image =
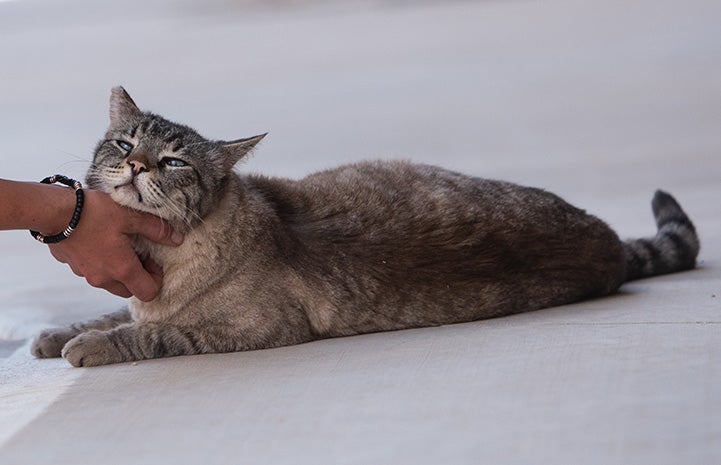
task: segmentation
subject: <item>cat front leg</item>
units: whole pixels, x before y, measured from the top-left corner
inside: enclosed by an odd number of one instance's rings
[[[113,313],[101,316],[100,318],[86,322],[74,324],[68,327],[60,328],[53,328],[42,331],[35,339],[31,347],[31,353],[38,358],[52,358],[61,356],[61,352],[66,343],[80,334],[90,330],[109,330],[122,324],[128,323],[133,320],[127,308]]]
[[[129,323],[107,331],[93,330],[80,334],[68,342],[62,350],[62,356],[76,367],[87,367],[164,357],[196,354],[202,352],[198,341],[191,331],[182,330],[176,327],[152,323]]]

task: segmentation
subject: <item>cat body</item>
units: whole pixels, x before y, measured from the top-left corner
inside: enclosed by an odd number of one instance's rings
[[[115,88],[111,98],[111,127],[96,151],[96,160],[88,175],[88,186],[108,192],[118,203],[160,215],[186,234],[184,243],[175,249],[137,238],[137,252],[156,261],[164,269],[164,284],[158,296],[149,303],[131,297],[128,309],[85,324],[43,332],[34,343],[33,354],[43,357],[62,355],[77,367],[176,355],[238,351],[295,344],[329,337],[464,322],[550,307],[615,292],[625,280],[694,267],[699,245],[692,223],[671,196],[659,191],[653,201],[659,231],[654,238],[623,242],[605,223],[543,190],[472,177],[431,166],[399,162],[363,162],[316,173],[299,180],[237,174],[231,169],[263,136],[228,143],[206,141],[190,129],[140,111],[122,88]]]
[[[624,280],[625,258],[617,236],[601,222],[546,192],[508,184],[465,177],[433,167],[381,162],[352,165],[313,175],[300,181],[234,176],[218,209],[187,234],[185,244],[176,249],[142,241],[141,251],[155,259],[165,269],[165,284],[157,300],[147,303],[132,298],[130,308],[136,321],[177,321],[187,312],[189,324],[200,317],[211,322],[229,322],[240,330],[234,341],[241,341],[245,331],[266,332],[273,337],[263,338],[262,346],[287,344],[320,338],[411,327],[455,323],[546,307],[615,291]],[[533,227],[534,222],[521,222],[511,208],[527,203],[534,206],[523,211],[550,220],[556,229]],[[577,234],[584,242],[568,245],[561,232]],[[440,189],[430,188],[440,177],[449,184]],[[257,343],[248,341],[242,348],[258,348]],[[286,328],[291,334],[277,337]]]

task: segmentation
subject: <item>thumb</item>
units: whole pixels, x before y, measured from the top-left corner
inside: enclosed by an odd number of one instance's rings
[[[139,234],[154,242],[159,243],[164,245],[175,246],[181,245],[184,239],[184,235],[176,231],[169,225],[167,221],[147,213],[139,212],[133,212],[130,220],[129,229],[126,233],[133,234]]]

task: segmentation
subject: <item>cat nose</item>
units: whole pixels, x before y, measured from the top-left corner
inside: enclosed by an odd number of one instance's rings
[[[134,160],[132,161],[128,161],[128,163],[131,167],[132,170],[135,175],[137,175],[145,171],[148,171],[148,169],[144,163],[138,160]]]

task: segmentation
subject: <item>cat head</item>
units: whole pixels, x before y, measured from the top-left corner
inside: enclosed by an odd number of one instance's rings
[[[167,220],[177,229],[186,230],[212,210],[221,199],[234,165],[249,153],[266,134],[228,142],[208,140],[189,127],[171,122],[155,114],[141,111],[122,87],[114,87],[111,92],[110,103],[110,125],[104,137],[96,147],[93,162],[86,177],[88,187],[106,192],[119,204],[138,210],[149,212]]]

